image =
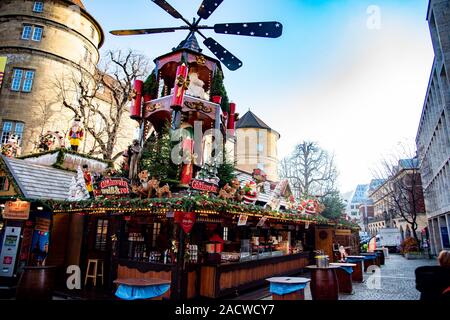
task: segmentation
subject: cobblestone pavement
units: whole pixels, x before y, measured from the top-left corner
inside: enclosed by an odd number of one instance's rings
[[[386,260],[385,265],[381,267],[381,278],[379,282],[380,286],[374,289],[367,288],[376,281],[367,281],[372,274],[364,273],[364,283],[353,283],[354,293],[350,295],[340,294],[339,299],[342,300],[419,300],[420,294],[415,287],[415,268],[427,265],[437,265],[437,261],[428,259],[416,260],[406,260],[402,255],[391,255]],[[312,300],[309,284],[305,291],[305,300]],[[266,297],[262,300],[271,300],[271,297]],[[305,277],[309,277],[307,274]]]

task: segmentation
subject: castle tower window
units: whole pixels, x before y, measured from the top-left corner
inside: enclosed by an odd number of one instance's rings
[[[40,1],[36,1],[35,3],[34,1],[33,12],[39,13],[42,13],[44,8],[44,3]]]
[[[91,60],[91,53],[87,47],[84,47],[84,62],[90,62]]]
[[[11,90],[14,91],[31,92],[33,84],[34,77],[35,71],[31,70],[17,69],[17,68],[13,70],[13,77],[11,86]]]
[[[1,140],[1,144],[9,143],[8,142],[9,138],[10,139],[11,135],[15,134],[18,138],[18,143],[21,144],[22,139],[24,131],[24,126],[25,126],[23,122],[8,121],[4,121],[3,124],[2,129]]]
[[[3,127],[2,131],[1,142],[2,145],[8,142],[10,136],[12,131],[13,123],[8,121],[7,121],[3,123]]]
[[[24,25],[23,28],[22,35],[22,39],[25,40],[30,40],[32,33],[33,27],[30,25]]]
[[[43,33],[43,27],[37,26],[35,26],[33,32],[32,40],[37,42],[41,41]]]

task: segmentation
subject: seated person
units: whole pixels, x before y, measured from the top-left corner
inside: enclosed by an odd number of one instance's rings
[[[442,251],[439,255],[438,259],[439,263],[439,266],[429,266],[421,267],[417,268],[415,272],[416,276],[416,289],[421,292],[421,300],[439,300],[443,299],[449,295],[447,294],[444,295],[444,291],[446,291],[450,286],[450,251]]]

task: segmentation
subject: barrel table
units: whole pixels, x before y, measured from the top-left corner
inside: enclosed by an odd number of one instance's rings
[[[367,271],[370,266],[377,265],[377,254],[375,253],[361,253],[362,256],[364,256],[364,271],[367,272]]]
[[[336,271],[339,267],[335,266],[330,266],[326,268],[321,268],[317,266],[314,265],[305,267],[311,271],[311,291],[313,300],[339,300],[339,289],[338,280],[337,276]]]
[[[336,271],[337,276],[338,280],[339,290],[340,293],[351,294],[353,293],[352,280],[352,276],[354,268],[356,268],[357,264],[349,263],[332,263],[329,265],[339,267]]]
[[[135,300],[162,300],[162,296],[170,289],[171,283],[170,281],[158,279],[118,279],[113,282],[119,286],[115,294],[119,299],[132,301]]]
[[[363,256],[348,256],[347,258],[347,262],[350,263],[357,265],[353,268],[352,278],[352,281],[362,283],[364,280],[363,274],[365,257]]]
[[[52,266],[40,266],[38,267],[25,267],[23,273],[22,273],[17,287],[16,296],[16,300],[29,300],[33,301],[52,300],[54,287],[55,287],[55,279],[56,267]]]
[[[266,279],[270,284],[270,291],[272,294],[272,299],[277,301],[284,300],[305,300],[304,290],[309,282],[311,281],[310,279],[297,277],[277,277]]]

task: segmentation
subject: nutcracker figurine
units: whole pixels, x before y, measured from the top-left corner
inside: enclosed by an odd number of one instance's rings
[[[90,173],[88,165],[83,165],[83,176],[85,181],[86,187],[91,199],[93,199],[95,198],[94,194],[93,185],[93,181],[91,173]]]
[[[78,147],[79,149],[80,143],[84,137],[84,130],[81,126],[80,124],[81,120],[77,118],[78,119],[75,119],[69,132],[69,138],[72,152],[73,151],[78,152]]]
[[[193,177],[193,172],[195,159],[194,148],[194,136],[193,127],[189,124],[186,123],[181,126],[183,130],[182,140],[181,144],[183,152],[183,165],[180,182],[180,186],[184,187],[188,187]]]

